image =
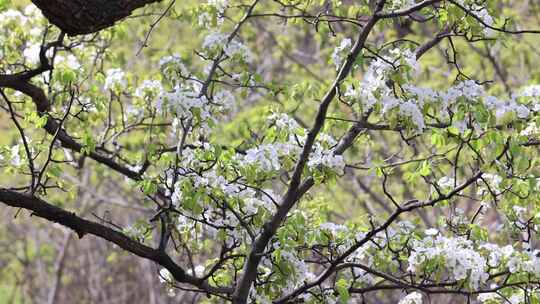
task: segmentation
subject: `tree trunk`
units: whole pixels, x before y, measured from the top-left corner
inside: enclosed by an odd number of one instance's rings
[[[49,21],[71,36],[92,33],[111,26],[116,22],[130,15],[132,11],[147,4],[162,1],[160,0],[31,0],[42,12]]]

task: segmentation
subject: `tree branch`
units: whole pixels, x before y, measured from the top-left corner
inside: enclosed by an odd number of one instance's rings
[[[159,2],[162,0],[72,0],[68,1],[62,0],[31,0],[42,12],[49,21],[71,36],[83,34],[90,34],[111,26],[116,22],[130,15],[132,11],[151,3]]]
[[[121,248],[140,257],[153,261],[165,268],[170,272],[176,281],[192,285],[213,294],[227,294],[233,291],[229,288],[223,288],[210,286],[206,281],[188,274],[166,254],[162,251],[157,250],[140,243],[130,238],[121,232],[95,222],[84,219],[71,212],[62,209],[34,196],[24,194],[8,189],[0,188],[0,201],[5,204],[12,207],[21,208],[32,211],[32,214],[52,222],[58,223],[75,231],[80,238],[87,234],[93,235],[115,244]]]
[[[42,89],[35,85],[24,80],[25,75],[0,75],[0,87],[10,88],[18,91],[30,97],[36,106],[39,116],[48,115],[46,114],[50,109],[50,102]],[[79,152],[83,149],[83,145],[74,140],[53,118],[47,116],[47,121],[44,128],[49,134],[56,137],[63,147]],[[140,180],[141,176],[139,172],[136,172],[118,163],[110,158],[93,151],[90,151],[88,156],[98,162],[134,180]]]
[[[313,184],[313,182],[301,183],[302,172],[311,152],[317,136],[324,125],[327,111],[331,102],[334,98],[340,84],[347,76],[351,71],[357,57],[363,48],[369,34],[379,19],[375,14],[369,20],[359,34],[356,42],[354,46],[340,70],[336,79],[324,97],[321,103],[313,126],[309,132],[300,157],[296,165],[286,193],[279,208],[270,221],[265,224],[260,235],[255,241],[244,265],[243,272],[238,282],[233,298],[233,303],[246,303],[250,288],[257,275],[257,268],[260,262],[263,253],[268,243],[284,220],[290,210],[298,200]],[[381,10],[385,1],[380,1],[377,8],[377,12]]]

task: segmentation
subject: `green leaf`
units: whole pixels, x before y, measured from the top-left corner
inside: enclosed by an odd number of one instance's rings
[[[0,12],[5,10],[8,6],[10,4],[10,0],[0,0]]]
[[[336,289],[339,295],[339,302],[342,303],[348,303],[350,296],[348,289],[348,284],[346,280],[342,278],[343,279],[339,279],[336,283]]]
[[[65,84],[70,84],[74,82],[76,78],[76,74],[73,70],[69,69],[63,69],[60,74],[60,81]]]
[[[446,142],[445,137],[443,134],[434,131],[431,136],[431,141],[432,145],[436,146],[437,148],[441,148],[445,146]]]
[[[430,165],[428,161],[424,161],[421,166],[419,170],[419,174],[424,177],[429,175],[431,172],[431,170]]]
[[[144,194],[148,195],[152,195],[156,193],[157,191],[157,185],[154,181],[150,180],[144,180],[142,183],[142,189]]]

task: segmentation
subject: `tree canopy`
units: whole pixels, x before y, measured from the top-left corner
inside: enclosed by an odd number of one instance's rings
[[[10,236],[9,230],[0,231],[1,238],[28,238],[28,231],[66,231],[64,244],[68,245],[72,230],[82,243],[93,237],[115,246],[106,250],[130,254],[153,265],[134,274],[136,282],[149,272],[164,297],[176,302],[215,303],[540,303],[540,251],[537,228],[540,223],[540,170],[538,166],[540,139],[540,83],[538,42],[540,9],[536,1],[472,0],[252,0],[156,1],[149,0],[33,1],[0,0],[0,177],[0,200],[17,222],[31,223],[28,230]],[[36,295],[31,301],[55,303],[62,299],[63,265],[77,260],[76,255],[66,259],[64,250],[52,250],[57,262],[46,262],[45,276],[56,277],[43,295]],[[19,297],[32,297],[23,290]]]

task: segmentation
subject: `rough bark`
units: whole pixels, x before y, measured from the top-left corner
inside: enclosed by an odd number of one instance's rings
[[[47,19],[52,23],[57,26],[69,35],[73,36],[76,35],[93,33],[111,26],[116,22],[130,15],[132,11],[151,3],[158,2],[162,0],[31,0],[42,12]]]

